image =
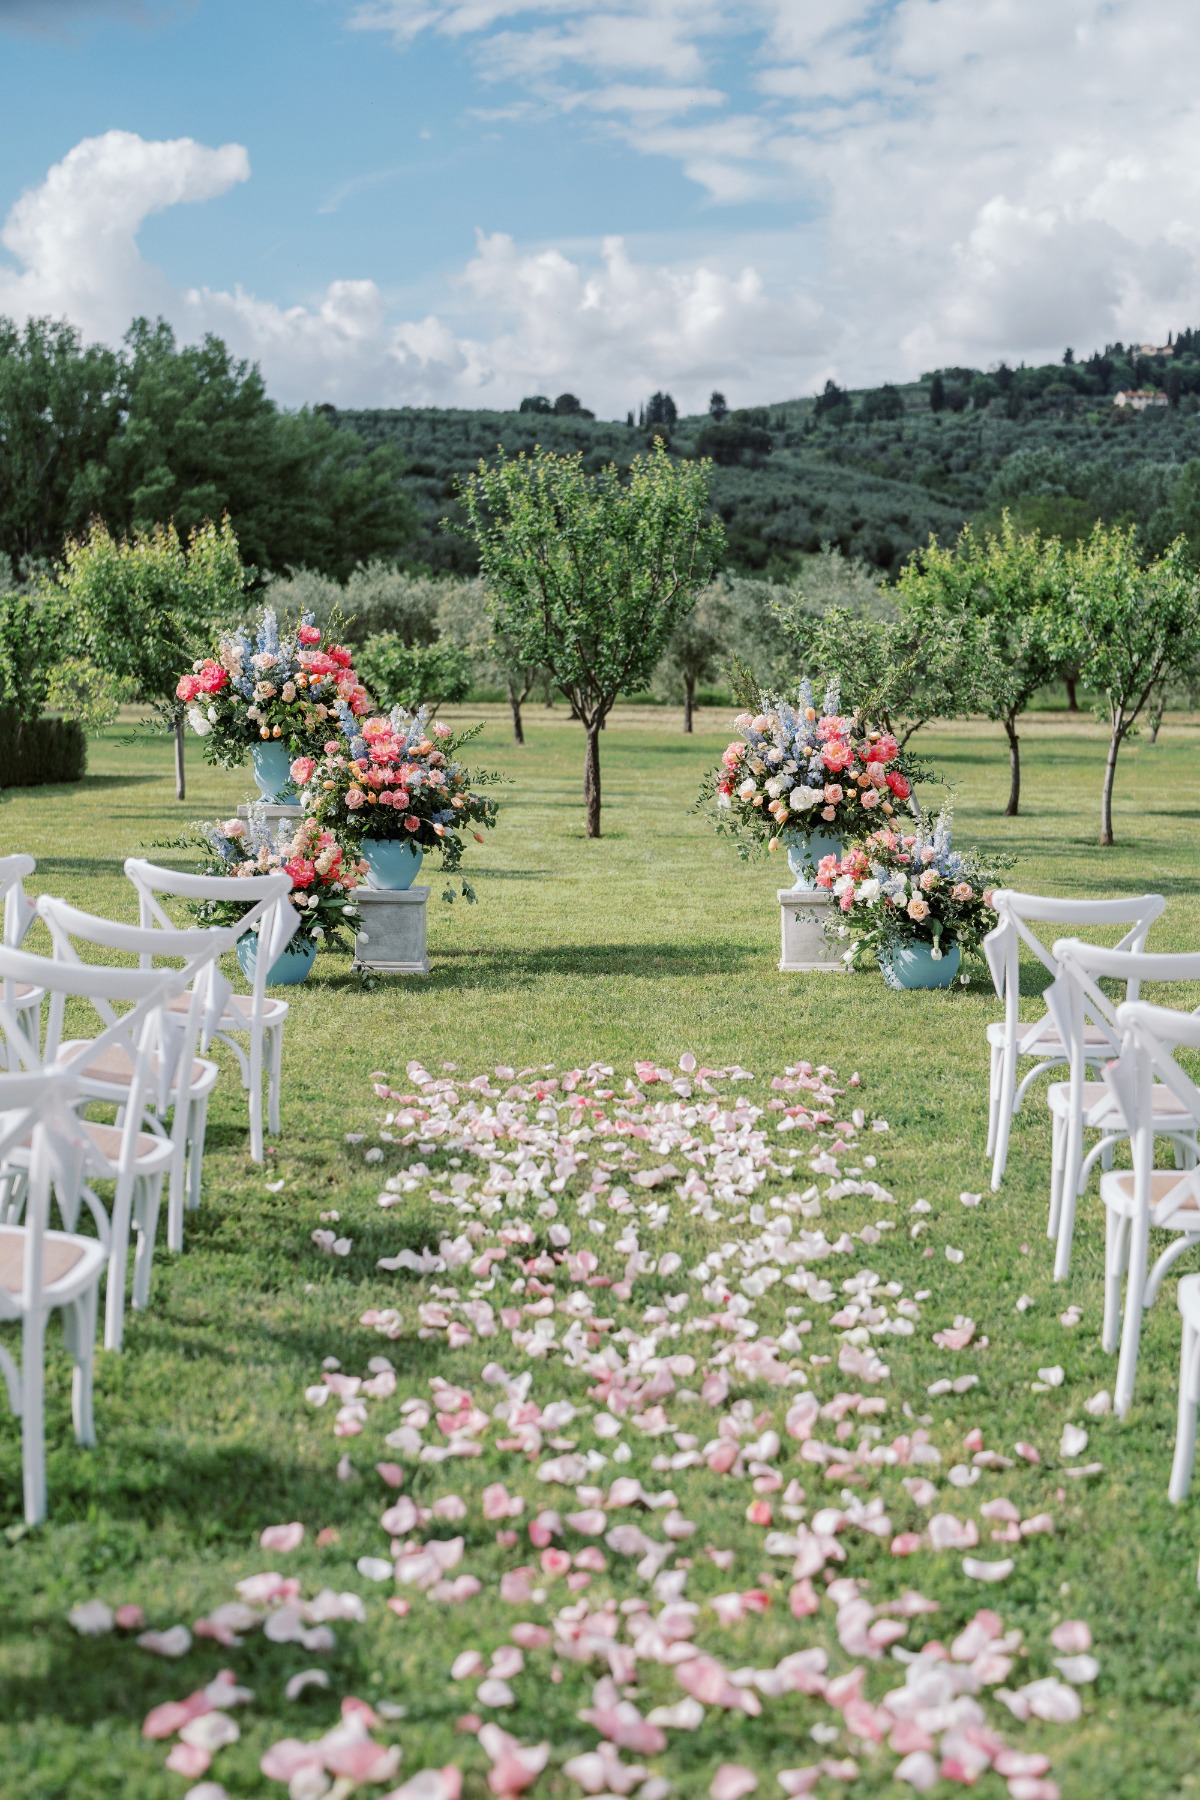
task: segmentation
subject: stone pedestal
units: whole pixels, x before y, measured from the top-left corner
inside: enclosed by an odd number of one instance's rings
[[[426,936],[427,902],[430,890],[428,886],[414,886],[404,890],[378,890],[360,886],[355,891],[354,900],[361,914],[361,927],[355,939],[355,961],[362,966],[378,972],[417,974],[427,974],[430,968]]]
[[[776,890],[781,909],[782,953],[779,968],[781,972],[807,972],[846,973],[837,940],[831,941],[824,936],[823,926],[836,899],[829,889],[794,889]]]
[[[276,827],[282,822],[294,823],[298,825],[303,816],[303,809],[299,804],[271,803],[243,803],[237,807],[237,817],[247,820],[251,817],[252,806],[260,808],[260,814],[270,826]]]

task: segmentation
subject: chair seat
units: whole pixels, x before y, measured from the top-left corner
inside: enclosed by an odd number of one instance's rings
[[[1102,1115],[1105,1124],[1119,1120],[1115,1098],[1103,1081],[1084,1082],[1080,1089],[1086,1122],[1099,1123]],[[1159,1083],[1152,1091],[1153,1114],[1155,1118],[1186,1126],[1195,1123],[1193,1116],[1169,1089]],[[1047,1102],[1051,1109],[1062,1116],[1067,1116],[1070,1106],[1070,1083],[1061,1081],[1052,1084],[1047,1091]],[[1088,1118],[1093,1113],[1101,1116]]]
[[[215,1031],[242,1031],[250,1029],[254,1006],[253,997],[231,994],[227,998],[223,1014]],[[263,1023],[270,1025],[282,1021],[289,1011],[288,1002],[264,995],[262,1010]],[[188,994],[180,994],[169,1001],[167,1010],[176,1013],[187,1013],[190,1002]]]
[[[85,1064],[81,1074],[86,1080],[111,1087],[127,1087],[132,1079],[132,1065],[128,1054],[121,1045],[111,1045],[97,1057]],[[219,1077],[218,1065],[206,1059],[197,1058],[192,1061],[190,1089],[192,1093],[209,1091]],[[61,1044],[59,1052],[60,1059],[74,1063],[85,1056],[91,1047],[91,1040],[76,1040]],[[157,1077],[161,1058],[153,1057],[150,1064],[151,1072]]]
[[[1162,1220],[1152,1217],[1153,1223],[1183,1219],[1183,1227],[1200,1232],[1200,1171],[1194,1170],[1156,1170],[1151,1172],[1150,1206],[1152,1215],[1162,1214]],[[1101,1177],[1100,1192],[1102,1201],[1107,1208],[1127,1216],[1133,1213],[1135,1178],[1133,1170],[1123,1169],[1105,1172]]]
[[[1019,1024],[1017,1032],[1017,1050],[1019,1055],[1066,1056],[1063,1041],[1055,1026],[1041,1021]],[[1088,1025],[1085,1029],[1085,1047],[1104,1048],[1112,1045],[1112,1037],[1096,1025]],[[986,1025],[986,1041],[994,1047],[1003,1048],[1007,1040],[1007,1028],[1002,1020]],[[1030,1041],[1035,1033],[1039,1034],[1035,1043]]]
[[[171,1140],[148,1132],[140,1132],[137,1138],[136,1158],[138,1175],[153,1174],[169,1166],[173,1152]],[[108,1164],[115,1164],[120,1154],[123,1134],[121,1127],[82,1119],[82,1125],[96,1149]],[[27,1167],[32,1138],[28,1138],[18,1145],[11,1146],[7,1159],[17,1167]]]
[[[40,1000],[44,995],[45,990],[28,983],[14,982],[12,986],[12,992],[18,1002],[27,1001],[35,997]]]
[[[79,1278],[98,1273],[107,1255],[98,1241],[56,1231],[46,1231],[43,1235],[43,1287],[53,1299],[52,1291],[57,1285],[78,1286]],[[18,1297],[23,1291],[26,1232],[22,1226],[0,1226],[0,1291]]]

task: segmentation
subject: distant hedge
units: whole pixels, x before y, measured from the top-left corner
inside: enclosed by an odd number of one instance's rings
[[[87,742],[84,730],[77,721],[55,718],[21,719],[15,708],[0,706],[0,788],[33,786],[51,783],[79,781],[85,775],[87,757]]]

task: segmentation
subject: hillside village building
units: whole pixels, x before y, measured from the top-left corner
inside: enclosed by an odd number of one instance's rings
[[[1136,389],[1132,390],[1121,390],[1114,396],[1113,403],[1116,407],[1127,408],[1140,412],[1152,408],[1166,408],[1169,404],[1167,395],[1161,390]]]

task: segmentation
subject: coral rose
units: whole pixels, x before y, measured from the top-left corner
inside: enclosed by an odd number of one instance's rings
[[[928,902],[919,895],[914,894],[910,899],[906,910],[909,917],[916,922],[920,922],[929,917],[930,909]]]

